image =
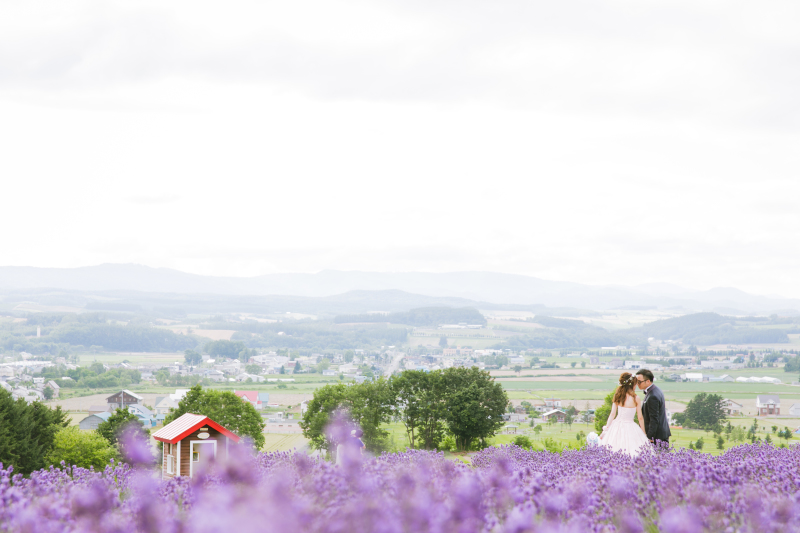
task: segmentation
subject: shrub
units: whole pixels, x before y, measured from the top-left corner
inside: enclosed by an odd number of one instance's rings
[[[57,466],[63,461],[68,465],[72,465],[84,468],[92,467],[96,470],[102,470],[113,459],[117,457],[117,453],[115,449],[105,438],[95,431],[82,431],[76,425],[60,429],[55,436],[53,449],[47,457],[47,463]]]
[[[530,449],[534,446],[531,441],[527,436],[521,435],[517,435],[513,440],[513,444],[526,449]]]

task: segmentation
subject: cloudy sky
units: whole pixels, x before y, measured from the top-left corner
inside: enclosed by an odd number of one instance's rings
[[[205,274],[246,276],[275,272],[313,272],[323,269],[391,271],[496,271],[596,284],[674,283],[699,289],[730,285],[753,292],[800,297],[800,134],[800,4],[684,1],[530,2],[415,1],[391,2],[120,2],[11,1],[0,3],[0,172],[2,184],[0,264],[62,267],[129,262]]]

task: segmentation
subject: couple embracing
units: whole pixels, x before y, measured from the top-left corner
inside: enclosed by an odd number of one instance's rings
[[[648,445],[667,446],[671,435],[666,414],[666,402],[662,391],[653,384],[654,376],[650,370],[641,369],[635,375],[625,372],[620,376],[619,385],[614,395],[611,413],[600,437],[600,443],[614,451],[620,451],[635,456],[648,449]],[[637,387],[645,392],[644,401],[638,398],[635,391]],[[634,421],[634,415],[638,415],[638,426]]]

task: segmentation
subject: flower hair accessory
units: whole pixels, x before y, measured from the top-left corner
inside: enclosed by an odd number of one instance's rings
[[[622,385],[632,385],[634,382],[634,377],[632,374],[629,378],[625,379],[620,378],[619,382],[621,386]]]

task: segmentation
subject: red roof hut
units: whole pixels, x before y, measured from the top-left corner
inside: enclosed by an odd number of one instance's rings
[[[230,441],[238,443],[239,437],[206,416],[187,413],[162,428],[153,434],[154,439],[163,443],[162,456],[162,479],[171,478],[177,476],[187,476],[192,477],[195,470],[199,465],[213,458],[223,459],[227,457],[228,446]]]

